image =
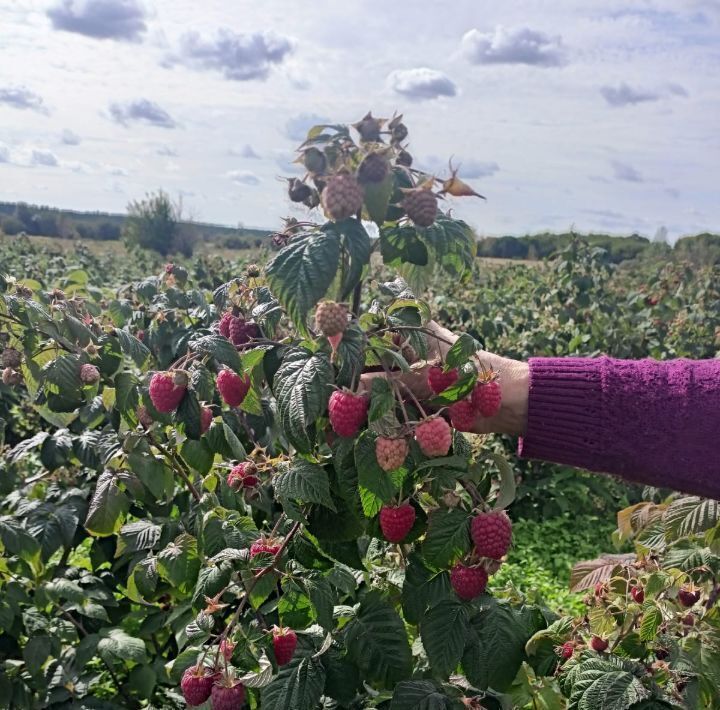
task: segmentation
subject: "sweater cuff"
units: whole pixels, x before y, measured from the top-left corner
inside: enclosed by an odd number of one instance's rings
[[[520,439],[518,452],[521,457],[537,459],[583,468],[592,468],[603,449],[602,374],[606,358],[533,358],[529,360],[530,379],[526,435]]]

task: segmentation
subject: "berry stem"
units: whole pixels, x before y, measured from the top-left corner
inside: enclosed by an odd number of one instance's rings
[[[397,380],[405,389],[407,392],[423,418],[427,418],[427,414],[422,406],[414,394],[409,386],[401,380]]]
[[[190,479],[190,472],[181,457],[170,451],[157,441],[151,434],[147,434],[150,441],[165,457],[172,464],[174,464],[173,468],[181,477],[187,486],[190,492],[197,502],[201,501],[201,496]]]

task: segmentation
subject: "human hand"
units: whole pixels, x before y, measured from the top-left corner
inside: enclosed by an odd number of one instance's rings
[[[501,407],[497,414],[489,418],[477,417],[474,433],[503,433],[513,435],[522,435],[525,431],[527,420],[529,381],[529,368],[527,363],[510,359],[485,351],[479,351],[476,356],[479,363],[497,374],[502,393]],[[428,345],[428,361],[412,366],[411,372],[394,374],[403,389],[407,388],[422,405],[435,397],[427,382],[427,370],[433,362],[444,361],[446,354],[458,336],[432,321],[426,325]],[[361,389],[370,390],[373,378],[379,376],[384,377],[384,373],[368,373],[361,378]]]

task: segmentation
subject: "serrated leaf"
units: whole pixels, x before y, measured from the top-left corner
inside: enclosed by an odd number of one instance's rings
[[[310,657],[295,656],[290,663],[282,667],[278,674],[270,684],[263,689],[261,697],[261,706],[269,708],[291,708],[295,710],[316,710],[323,691],[325,680],[325,671],[321,660]]]
[[[247,673],[238,677],[238,679],[244,686],[254,688],[262,688],[270,684],[273,678],[273,667],[271,662],[264,652],[258,661],[259,667],[258,671]]]
[[[469,611],[468,605],[461,602],[454,601],[444,601],[432,607],[420,621],[420,631],[423,644],[434,673],[446,678],[456,669],[462,656],[466,640]]]
[[[669,506],[664,517],[671,538],[684,537],[701,534],[714,527],[720,522],[720,501],[690,496],[675,500]]]
[[[114,332],[118,339],[121,351],[132,359],[138,367],[142,368],[150,354],[149,349],[139,340],[133,335],[127,331],[121,328],[116,328]]]
[[[428,515],[428,527],[422,550],[425,557],[430,563],[438,567],[447,567],[470,549],[470,516],[467,511],[457,508],[439,508]]]
[[[200,568],[200,561],[198,555],[196,539],[187,534],[182,534],[157,554],[157,567],[159,575],[183,593],[189,593],[195,586]]]
[[[376,435],[369,431],[364,431],[355,443],[354,455],[355,465],[357,470],[360,495],[363,511],[366,517],[374,517],[379,511],[383,503],[389,502],[397,491],[396,487],[391,476],[380,467],[377,461],[375,450]]]
[[[92,534],[99,536],[105,536],[115,534],[121,527],[125,514],[129,508],[129,500],[119,486],[119,472],[111,469],[106,469],[99,476],[94,493],[90,502],[84,527]]]
[[[662,622],[663,618],[661,610],[652,602],[645,602],[643,606],[643,614],[640,627],[640,639],[643,641],[653,641]]]
[[[482,347],[480,343],[467,333],[462,333],[448,351],[445,358],[446,368],[460,367],[472,358]]]
[[[123,630],[119,628],[104,628],[99,631],[100,639],[98,643],[98,653],[103,657],[111,658],[114,660],[126,661],[130,660],[136,663],[145,663],[147,659],[146,648],[144,642],[140,639],[129,635]]]
[[[347,299],[361,279],[365,268],[369,265],[372,247],[369,235],[360,221],[354,218],[350,218],[336,223],[331,223],[329,229],[339,232],[342,236],[341,244],[348,257],[348,263],[344,265],[339,300],[343,301]]]
[[[209,354],[219,362],[226,365],[236,372],[242,372],[242,362],[235,346],[227,339],[221,335],[217,334],[212,334],[194,338],[190,341],[189,346],[193,351]]]
[[[316,231],[304,238],[297,238],[277,254],[266,268],[266,276],[271,289],[289,315],[300,332],[307,335],[306,319],[310,311],[326,293],[336,274],[340,255],[340,237],[333,231]]]
[[[580,562],[573,566],[571,571],[570,586],[571,591],[577,592],[592,588],[598,583],[608,581],[613,575],[615,570],[622,565],[634,562],[636,558],[635,555],[627,554],[613,555],[607,554],[594,560],[584,561]]]
[[[282,469],[274,481],[276,496],[282,499],[298,500],[309,503],[317,503],[335,511],[336,507],[330,495],[330,485],[327,471],[320,465],[312,463],[300,458],[296,458]]]
[[[382,377],[375,377],[372,381],[368,420],[371,423],[379,420],[394,409],[395,403],[394,393],[390,385],[386,379]]]
[[[390,684],[405,678],[411,673],[411,652],[403,622],[391,604],[382,598],[378,591],[369,592],[363,599],[356,616],[345,628],[345,642],[349,657],[356,663],[371,681],[376,681]]]
[[[281,425],[291,443],[302,453],[309,453],[312,448],[312,440],[314,436],[314,422],[326,409],[334,378],[332,365],[327,354],[321,352],[313,353],[301,348],[296,348],[287,353],[275,375],[273,386]]]
[[[317,621],[326,631],[330,632],[334,629],[333,616],[333,611],[336,598],[328,580],[322,577],[315,577],[306,580],[306,586],[308,591],[308,595],[315,612],[315,616]]]
[[[389,710],[449,710],[453,707],[452,700],[438,689],[436,685],[430,681],[424,680],[414,680],[399,682],[395,687]]]
[[[419,623],[428,606],[434,606],[450,597],[451,589],[448,572],[444,570],[436,571],[429,568],[417,552],[413,552],[409,555],[402,591],[402,606],[405,619],[410,623],[415,624]]]

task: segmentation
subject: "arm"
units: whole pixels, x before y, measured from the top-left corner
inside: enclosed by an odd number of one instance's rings
[[[603,357],[594,359],[576,358],[540,358],[530,359],[527,422],[519,451],[520,455],[618,475],[635,482],[674,489],[709,497],[720,497],[720,360],[695,361],[679,360],[660,362],[651,360],[627,361]]]

